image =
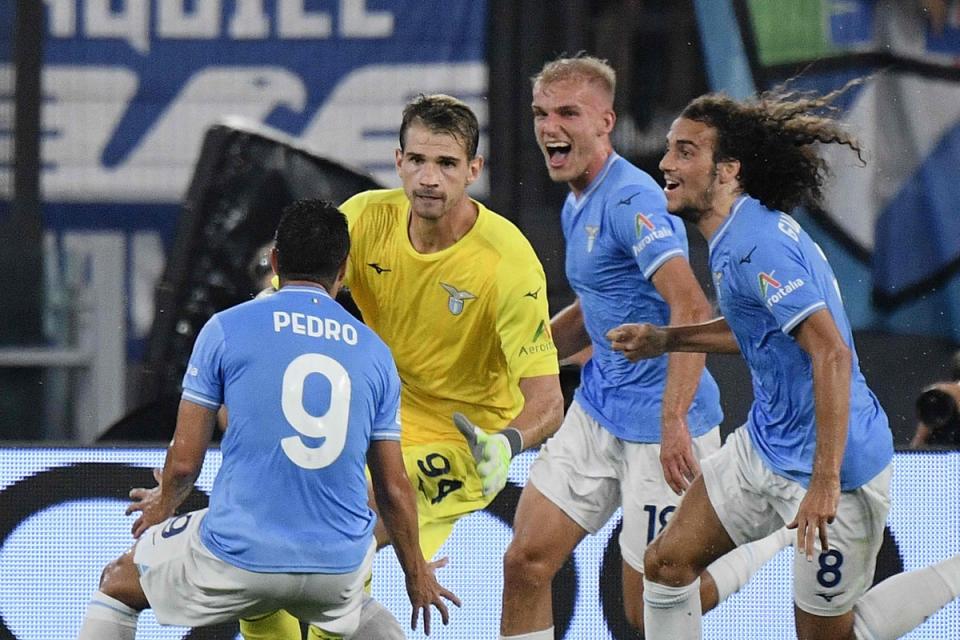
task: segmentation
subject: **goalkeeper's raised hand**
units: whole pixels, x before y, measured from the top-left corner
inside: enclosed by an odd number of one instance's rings
[[[495,495],[505,486],[510,462],[513,457],[523,449],[522,435],[516,428],[508,427],[494,434],[488,434],[472,422],[462,413],[457,412],[452,415],[454,424],[466,440],[477,465],[477,470],[481,480],[483,493],[486,496]]]

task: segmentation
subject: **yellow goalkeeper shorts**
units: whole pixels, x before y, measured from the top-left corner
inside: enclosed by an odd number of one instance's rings
[[[456,521],[464,516],[487,506],[495,496],[484,496],[474,459],[466,448],[447,443],[404,446],[403,453],[406,470],[417,496],[420,543],[424,558],[431,560],[449,536]]]

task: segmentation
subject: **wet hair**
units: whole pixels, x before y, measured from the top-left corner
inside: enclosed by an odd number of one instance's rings
[[[286,280],[307,280],[321,284],[329,289],[336,280],[340,268],[346,259],[350,248],[350,242],[346,217],[331,202],[315,199],[302,199],[294,202],[283,209],[281,219],[276,230],[275,245],[277,252],[279,277]]]
[[[548,84],[575,79],[584,80],[597,86],[613,101],[616,88],[616,73],[606,60],[587,55],[582,51],[572,57],[562,56],[545,64],[539,73],[530,78],[533,84]]]
[[[787,212],[798,206],[821,208],[822,188],[829,172],[826,163],[819,153],[816,143],[845,145],[856,153],[860,162],[864,162],[860,144],[834,116],[838,110],[834,102],[849,89],[863,82],[863,77],[849,82],[841,88],[824,95],[788,90],[786,84],[762,94],[752,101],[738,101],[722,94],[707,94],[691,101],[681,113],[681,117],[708,125],[717,131],[713,162],[736,160],[741,162],[739,178],[743,190],[771,209]]]
[[[420,124],[432,132],[451,135],[462,144],[467,153],[467,158],[472,159],[476,156],[479,143],[479,124],[476,116],[467,104],[451,96],[443,94],[419,94],[415,99],[408,103],[404,109],[399,135],[399,143],[402,151],[405,146],[405,136],[408,128],[413,124]]]

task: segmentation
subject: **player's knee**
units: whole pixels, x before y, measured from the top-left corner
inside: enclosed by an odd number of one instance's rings
[[[505,581],[513,585],[522,585],[527,588],[536,588],[550,583],[559,567],[548,555],[525,544],[521,540],[515,539],[508,547],[503,559]]]
[[[104,569],[100,576],[99,589],[102,593],[121,602],[126,605],[137,610],[141,610],[147,606],[146,600],[139,583],[139,576],[128,553],[109,563]]]
[[[100,575],[99,590],[109,596],[116,598],[118,593],[122,591],[124,586],[126,570],[124,558],[123,555],[107,564]]]
[[[682,586],[692,583],[700,573],[678,552],[676,548],[663,543],[663,537],[659,536],[648,546],[644,556],[644,572],[648,580],[668,586]]]

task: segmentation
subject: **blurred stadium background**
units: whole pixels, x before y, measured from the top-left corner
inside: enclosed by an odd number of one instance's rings
[[[280,207],[294,198],[317,194],[337,201],[374,184],[397,186],[392,163],[401,106],[418,92],[447,92],[469,102],[481,119],[487,170],[474,195],[519,224],[546,266],[553,311],[569,302],[558,213],[565,189],[548,181],[531,131],[529,78],[548,58],[584,50],[609,59],[619,72],[616,147],[654,176],[668,125],[687,100],[709,89],[744,97],[802,73],[793,86],[826,91],[854,76],[877,73],[843,103],[844,116],[868,148],[867,167],[839,155],[823,210],[793,212],[826,251],[838,275],[866,376],[887,409],[898,446],[912,435],[914,398],[924,385],[947,377],[949,359],[960,340],[960,1],[948,0],[419,0],[0,0],[0,266],[8,281],[0,290],[0,520],[0,640],[71,637],[102,564],[129,543],[121,506],[131,482],[150,482],[143,469],[163,459],[157,449],[121,448],[117,441],[162,442],[172,430],[179,380],[196,332],[210,314],[252,295],[249,265],[271,233]],[[877,577],[960,553],[957,481],[960,453],[898,453],[895,503]],[[514,469],[513,486],[490,510],[464,521],[447,547],[465,604],[459,622],[436,637],[493,638],[499,603],[499,563],[517,493],[525,478],[526,458]],[[571,638],[628,638],[618,607],[616,521],[579,551],[557,587],[558,626]],[[781,638],[792,628],[786,558],[780,557],[748,589],[713,615],[708,638]],[[708,361],[722,387],[726,434],[742,421],[751,398],[747,372],[738,358],[725,356]],[[909,638],[960,638],[960,613],[953,604]],[[230,638],[232,630],[163,631],[146,625],[138,637]],[[704,244],[693,231],[692,262],[709,292]],[[384,579],[401,591],[379,593],[404,617],[401,580]],[[566,391],[576,385],[576,370],[563,371]]]

